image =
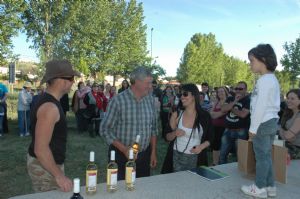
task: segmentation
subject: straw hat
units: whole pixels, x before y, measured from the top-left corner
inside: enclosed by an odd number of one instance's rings
[[[27,81],[27,82],[24,83],[23,87],[28,88],[32,88],[32,84],[31,83]]]

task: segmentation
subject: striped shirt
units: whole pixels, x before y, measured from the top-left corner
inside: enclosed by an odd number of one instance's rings
[[[125,146],[129,146],[133,144],[138,134],[140,135],[140,143],[141,151],[143,151],[149,146],[150,142],[151,136],[156,136],[158,131],[157,126],[157,116],[155,106],[155,101],[153,96],[148,95],[137,101],[131,89],[128,89],[111,99],[105,117],[101,123],[99,131],[100,135],[105,138],[108,144],[112,144],[114,140],[118,140],[124,144]]]

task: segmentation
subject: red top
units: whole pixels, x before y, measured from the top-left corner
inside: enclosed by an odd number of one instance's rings
[[[225,120],[226,114],[224,114],[224,115],[218,118],[212,119],[212,124],[215,126],[225,127]],[[214,112],[220,112],[221,110],[220,106],[218,109],[217,106],[219,104],[219,100],[215,105],[213,109]]]
[[[92,90],[92,94],[96,100],[96,104],[98,108],[99,109],[104,111],[104,112],[106,111],[107,103],[107,99],[102,92],[93,92]]]

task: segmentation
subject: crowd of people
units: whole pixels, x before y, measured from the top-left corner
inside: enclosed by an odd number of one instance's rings
[[[150,176],[150,169],[155,167],[157,163],[156,148],[159,126],[161,126],[161,136],[169,146],[164,162],[161,173],[167,173],[188,170],[200,165],[208,165],[207,151],[212,151],[212,165],[223,164],[227,163],[229,154],[237,154],[237,139],[252,140],[256,159],[256,178],[253,185],[241,187],[244,194],[263,197],[276,194],[271,159],[271,147],[276,134],[285,141],[292,159],[300,158],[300,89],[292,89],[287,93],[286,100],[280,97],[280,86],[273,72],[277,65],[276,56],[271,46],[267,44],[262,44],[250,50],[248,54],[251,70],[261,75],[251,93],[245,81],[240,81],[233,87],[221,85],[214,88],[209,87],[208,83],[203,82],[200,90],[195,84],[167,85],[162,89],[146,67],[138,67],[130,74],[130,81],[124,80],[119,90],[115,86],[86,82],[79,82],[72,98],[71,108],[75,115],[78,133],[82,134],[88,132],[91,137],[98,135],[102,136],[109,146],[108,153],[113,149],[116,153],[116,161],[119,166],[118,180],[122,180],[125,176],[125,164],[128,159],[129,148],[137,136],[140,135],[140,151],[135,160],[136,164],[137,177]],[[29,147],[27,158],[28,171],[33,183],[34,191],[44,191],[59,188],[65,191],[70,191],[72,184],[69,178],[64,175],[64,164],[66,149],[66,111],[68,111],[68,94],[74,82],[74,77],[79,75],[66,60],[46,62],[46,72],[42,82],[47,83],[47,88],[39,87],[37,96],[33,94],[30,83],[26,82],[19,94],[18,101],[18,117],[19,133],[21,137],[31,135],[32,141]],[[7,93],[7,89],[0,83],[0,120],[1,124],[5,114]],[[3,131],[3,124],[0,128],[0,136]]]

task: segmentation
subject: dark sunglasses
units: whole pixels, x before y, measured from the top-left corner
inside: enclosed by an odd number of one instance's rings
[[[245,89],[243,88],[242,88],[236,87],[235,90],[237,91],[241,91]]]
[[[189,92],[188,91],[184,91],[182,94],[182,96],[187,97],[189,96]]]
[[[61,79],[67,80],[71,82],[74,81],[74,76],[70,76],[72,77],[58,77]]]

